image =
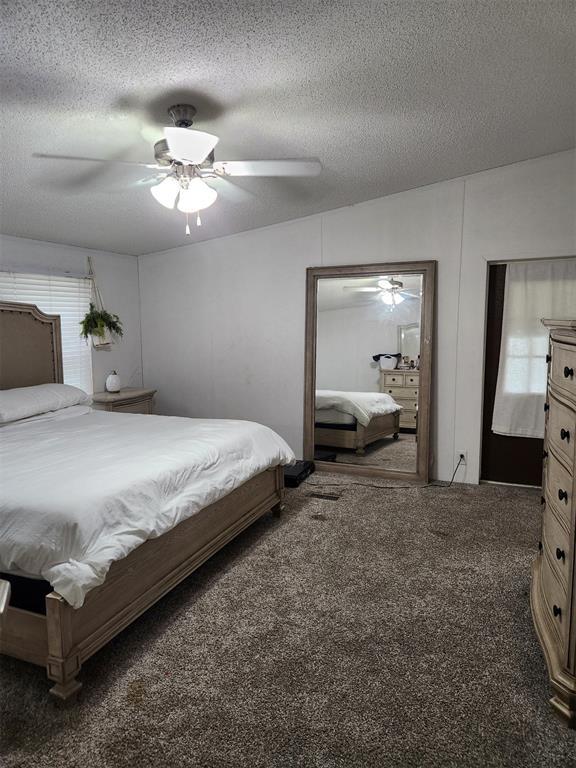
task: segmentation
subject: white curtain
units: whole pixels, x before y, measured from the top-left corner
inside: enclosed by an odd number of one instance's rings
[[[58,314],[61,320],[62,349],[64,382],[79,387],[89,394],[93,393],[91,347],[80,335],[80,323],[89,308],[92,295],[92,280],[88,278],[79,278],[55,275],[6,272],[0,271],[0,300],[34,304],[47,314]]]
[[[542,438],[544,434],[544,407],[546,387],[547,367],[545,358],[548,351],[548,330],[541,324],[541,319],[576,319],[576,259],[559,259],[555,260],[510,263],[507,267],[500,357],[492,426],[492,432],[505,435]]]

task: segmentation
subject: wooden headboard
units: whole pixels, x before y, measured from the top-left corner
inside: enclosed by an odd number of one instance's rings
[[[36,305],[11,302],[0,302],[0,390],[49,383],[63,383],[63,377],[60,320],[60,316],[44,314]]]

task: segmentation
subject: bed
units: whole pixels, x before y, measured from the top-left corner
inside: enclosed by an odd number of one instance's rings
[[[246,422],[108,413],[76,405],[58,412],[7,424],[0,431],[3,480],[0,501],[0,653],[45,667],[48,678],[55,683],[49,691],[61,699],[68,699],[82,687],[78,678],[82,663],[256,519],[270,511],[279,513],[283,496],[283,465],[292,462],[293,454],[280,437],[264,426]],[[0,302],[0,390],[63,382],[59,317],[46,315],[33,305]]]
[[[316,446],[352,449],[359,455],[364,454],[366,446],[378,440],[388,437],[398,440],[400,428],[399,422],[402,409],[389,394],[372,392],[350,392],[335,390],[317,390],[315,400],[315,423],[314,438]]]

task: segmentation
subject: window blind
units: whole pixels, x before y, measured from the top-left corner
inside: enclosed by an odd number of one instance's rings
[[[36,304],[44,313],[60,315],[61,321],[62,349],[64,382],[78,387],[90,394],[93,392],[91,350],[90,345],[80,337],[80,323],[89,308],[92,294],[92,281],[88,278],[77,278],[64,276],[7,272],[0,271],[0,300]]]

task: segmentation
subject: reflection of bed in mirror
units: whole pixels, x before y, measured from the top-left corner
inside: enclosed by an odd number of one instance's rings
[[[316,390],[316,401],[314,440],[316,446],[324,447],[353,449],[359,456],[364,453],[366,446],[385,438],[399,439],[401,408],[393,399],[385,394],[361,392],[348,392],[324,390]]]

